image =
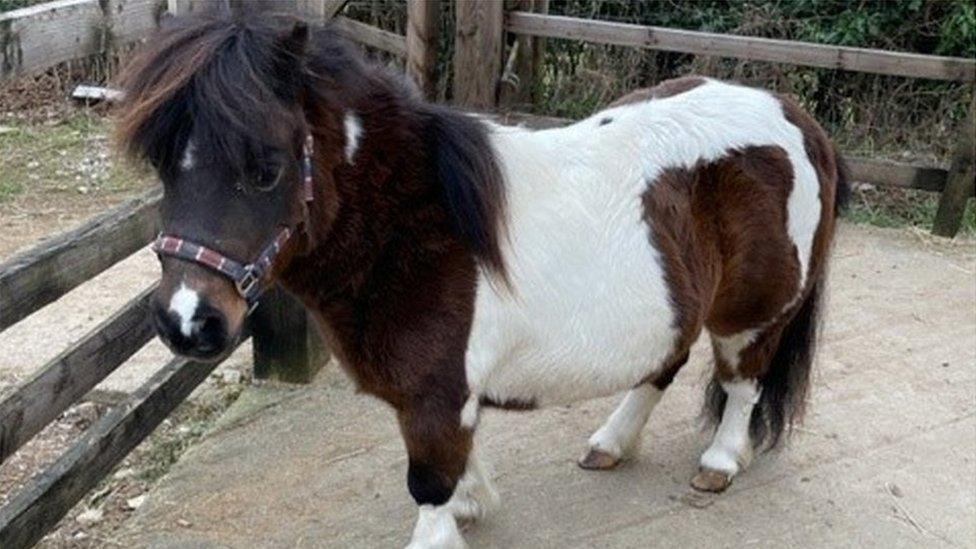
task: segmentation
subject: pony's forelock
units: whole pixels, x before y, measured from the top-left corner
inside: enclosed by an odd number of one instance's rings
[[[133,158],[150,161],[161,171],[172,169],[192,132],[200,136],[214,154],[236,171],[243,172],[248,155],[241,152],[260,153],[272,124],[280,124],[282,116],[287,116],[285,102],[295,100],[294,90],[282,89],[282,63],[298,63],[289,52],[283,52],[278,46],[281,25],[255,20],[233,20],[215,15],[205,15],[192,18],[177,18],[166,25],[129,63],[120,77],[120,87],[126,94],[117,119],[116,138],[122,149]]]

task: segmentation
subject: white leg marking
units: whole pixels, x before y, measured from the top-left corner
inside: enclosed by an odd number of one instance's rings
[[[460,422],[462,427],[469,429],[473,429],[478,420],[480,407],[477,396],[471,393],[462,409]]]
[[[410,542],[406,549],[463,549],[467,547],[461,535],[454,517],[446,506],[420,505],[419,510],[419,516]]]
[[[749,329],[730,336],[713,336],[713,341],[721,358],[730,366],[732,370],[737,372],[742,352],[750,345],[754,342],[761,329]]]
[[[199,324],[199,321],[194,321],[193,319],[200,300],[197,292],[188,288],[185,284],[181,282],[179,289],[172,295],[169,310],[177,315],[180,320],[180,331],[186,337],[190,337]]]
[[[185,171],[191,170],[195,165],[195,154],[196,148],[192,140],[188,140],[179,166]]]
[[[344,124],[346,141],[344,150],[347,163],[354,164],[354,156],[358,149],[360,140],[362,133],[362,126],[360,118],[354,113],[348,112],[344,119]]]
[[[588,442],[591,449],[596,449],[618,458],[629,455],[636,450],[642,429],[648,419],[650,414],[664,393],[648,382],[628,391],[624,399],[600,429],[591,436]]]
[[[732,477],[748,465],[752,457],[752,445],[749,434],[749,427],[753,408],[758,401],[761,391],[754,379],[720,383],[727,396],[727,398],[722,418],[711,445],[702,455],[700,463],[703,468],[721,471]]]
[[[467,520],[477,520],[484,517],[498,507],[500,499],[487,471],[477,452],[477,447],[473,446],[469,455],[465,471],[446,506],[456,519]]]

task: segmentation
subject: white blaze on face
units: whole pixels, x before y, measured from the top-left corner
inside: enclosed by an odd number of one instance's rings
[[[349,112],[345,115],[344,123],[346,142],[344,151],[346,159],[350,164],[354,163],[353,159],[358,149],[360,140],[362,133],[362,125],[358,116],[355,113]]]
[[[185,171],[188,171],[194,168],[195,164],[195,153],[196,149],[192,140],[188,140],[187,144],[180,163],[180,167]]]
[[[184,337],[190,337],[198,326],[199,322],[193,320],[195,313],[200,301],[199,294],[195,291],[187,287],[182,281],[179,288],[172,296],[169,307],[169,311],[175,313],[179,319],[180,323],[180,330]]]

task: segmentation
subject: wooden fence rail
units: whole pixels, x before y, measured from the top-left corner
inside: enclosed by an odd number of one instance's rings
[[[156,288],[154,284],[120,310],[42,368],[30,379],[22,384],[10,395],[0,403],[0,463],[109,375],[150,340],[154,335],[149,315],[149,301]]]
[[[62,456],[0,510],[0,547],[15,549],[31,546],[39,540],[89,491],[119,462],[157,427],[216,367],[217,363],[202,363],[180,359],[174,359],[155,374],[121,404],[111,409],[91,427]]]
[[[155,188],[136,198],[123,204],[71,231],[50,239],[36,247],[0,264],[0,332],[44,306],[56,300],[72,289],[85,282],[146,245],[158,232],[158,204],[161,197],[161,189]]]
[[[158,26],[159,17],[165,8],[166,0],[58,0],[0,14],[0,80],[40,72],[60,63],[100,53],[110,53],[117,47],[144,37]]]
[[[976,81],[976,60],[859,48],[684,30],[523,12],[508,12],[505,21],[506,30],[518,34],[560,38],[694,54],[730,57],[752,60],[788,63],[808,66],[920,78],[970,82]]]
[[[522,11],[511,11],[504,14],[504,29],[520,37],[543,37],[568,39],[702,55],[719,56],[899,76],[964,82],[973,85],[976,80],[976,60],[752,37],[730,35],[558,16]],[[976,110],[974,101],[966,121],[961,125],[959,143],[954,154],[950,170],[858,157],[847,158],[855,179],[862,182],[941,192],[939,205],[933,225],[933,233],[953,237],[960,229],[967,202],[976,192],[974,180],[973,120]],[[472,77],[483,73],[484,67],[456,67],[455,82],[462,87],[472,85]],[[463,93],[455,94],[468,106],[483,109],[494,106],[475,93]],[[501,74],[488,82],[490,89],[498,90]],[[502,29],[480,28],[479,32],[487,34],[502,33]],[[531,82],[519,82],[523,88],[530,88]],[[458,20],[460,30],[461,13]]]

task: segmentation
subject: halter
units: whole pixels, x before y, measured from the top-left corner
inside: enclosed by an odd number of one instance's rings
[[[205,246],[176,236],[161,233],[150,247],[160,258],[167,256],[198,264],[229,278],[233,283],[239,295],[247,302],[249,314],[256,307],[263,289],[261,283],[270,271],[275,259],[285,244],[295,233],[294,228],[282,227],[271,242],[265,247],[254,261],[250,263],[239,262]],[[309,133],[303,144],[303,152],[301,164],[304,206],[307,214],[307,207],[314,197],[312,166],[313,138]]]

